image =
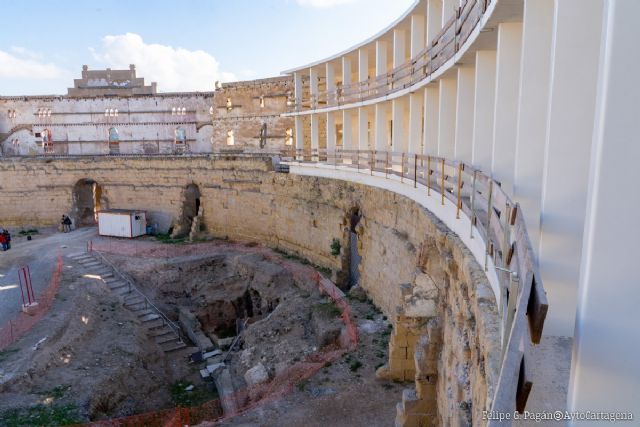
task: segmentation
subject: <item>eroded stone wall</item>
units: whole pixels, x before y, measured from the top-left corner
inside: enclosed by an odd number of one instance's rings
[[[387,377],[415,383],[415,387],[406,390],[398,410],[399,425],[481,425],[480,412],[488,408],[497,376],[499,352],[497,318],[495,300],[483,271],[458,237],[431,213],[411,199],[386,190],[345,181],[273,172],[271,159],[221,159],[210,157],[195,158],[169,156],[160,158],[79,158],[71,160],[17,159],[0,161],[0,226],[55,224],[62,213],[71,212],[73,201],[73,187],[81,179],[91,179],[101,186],[103,208],[146,209],[151,222],[166,230],[180,214],[187,185],[198,185],[203,213],[202,220],[208,231],[215,236],[258,241],[308,259],[316,264],[333,270],[335,279],[344,278],[347,261],[350,212],[357,207],[363,216],[356,228],[360,256],[360,283],[374,303],[394,322],[389,363],[385,369]],[[336,238],[342,243],[340,253],[332,256],[332,242]]]

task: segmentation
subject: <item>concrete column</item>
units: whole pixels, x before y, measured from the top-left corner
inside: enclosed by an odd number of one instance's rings
[[[411,15],[411,21],[410,54],[411,58],[415,57],[424,49],[425,45],[425,17],[421,15]]]
[[[309,73],[310,77],[310,81],[309,85],[311,104],[311,108],[317,108],[318,96],[318,72],[315,68],[310,68]]]
[[[387,116],[388,108],[386,102],[377,102],[375,106],[374,127],[375,149],[379,151],[388,151],[389,149],[387,133]]]
[[[529,237],[534,248],[539,246],[543,164],[544,156],[544,144],[540,142],[546,140],[546,124],[548,109],[550,74],[551,42],[553,23],[553,8],[554,0],[526,0],[524,6],[523,37],[517,130],[514,177],[514,199],[520,203],[526,222]]]
[[[335,68],[334,64],[330,62],[326,62],[326,79],[327,101],[327,105],[335,105],[336,101],[336,95],[335,91],[336,89]]]
[[[377,40],[375,45],[376,47],[376,77],[387,73],[387,42],[382,40]]]
[[[502,188],[509,194],[513,195],[513,178],[515,163],[515,143],[517,135],[517,116],[522,38],[522,23],[515,22],[498,24],[498,35],[496,69],[495,107],[494,120],[494,138],[492,154],[492,175],[502,184]]]
[[[302,74],[299,72],[294,72],[294,87],[295,107],[296,111],[300,111],[303,97],[303,93]]]
[[[317,114],[311,114],[310,116],[311,132],[311,149],[316,151],[319,147],[319,118]]]
[[[399,30],[397,29],[393,31],[393,69],[401,65],[406,61],[405,57],[406,45],[406,32],[403,30]]]
[[[352,63],[351,59],[345,56],[346,57],[342,57],[342,85],[345,86],[350,85],[352,82]]]
[[[436,36],[442,28],[443,3],[442,0],[428,0],[427,7],[427,18],[426,41],[428,45],[434,40]]]
[[[458,67],[457,91],[456,112],[455,139],[455,147],[454,158],[467,163],[471,163],[472,157],[473,121],[474,119],[475,71],[474,67]]]
[[[439,119],[439,83],[434,83],[425,87],[424,96],[424,106],[423,110],[424,114],[423,150],[423,154],[430,155],[437,155],[438,149]]]
[[[368,114],[367,107],[359,107],[358,110],[358,144],[359,150],[369,150]]]
[[[635,412],[633,421],[620,421],[615,425],[630,425],[638,422],[638,403],[640,399],[640,344],[638,328],[640,321],[640,289],[637,271],[640,230],[637,219],[640,202],[638,195],[640,147],[636,139],[640,132],[640,87],[636,83],[640,60],[637,42],[640,2],[629,0],[609,0],[606,4],[598,82],[598,91],[587,197],[587,204],[578,295],[578,303],[568,399],[568,411]],[[602,422],[576,422],[570,425],[601,425]]]
[[[347,109],[342,110],[343,126],[343,149],[350,150],[354,149],[353,142],[353,130],[352,115],[352,111]]]
[[[421,148],[422,138],[423,116],[424,90],[420,90],[409,95],[409,122],[408,126],[409,130],[408,141],[408,152],[416,154],[421,154],[422,152]]]
[[[326,133],[327,137],[326,146],[328,152],[333,152],[336,148],[336,142],[337,138],[336,133],[336,124],[334,112],[331,111],[326,113]]]
[[[392,100],[392,146],[391,150],[395,152],[407,152],[408,147],[407,143],[405,123],[406,107],[406,97],[401,97]]]
[[[439,117],[438,140],[438,156],[444,157],[450,159],[454,158],[455,134],[457,85],[456,78],[443,78],[439,80],[440,85],[439,96]]]
[[[493,130],[495,106],[496,51],[477,51],[476,56],[474,114],[473,139],[472,146],[472,164],[487,174],[491,174],[492,144],[493,146]]]
[[[295,145],[296,149],[300,149],[300,150],[304,148],[304,131],[302,117],[300,116],[295,116]]]
[[[368,59],[369,55],[367,50],[363,48],[358,50],[358,79],[361,83],[367,80],[369,76],[369,72]]]
[[[457,10],[459,6],[459,0],[442,0],[442,15],[441,28],[453,17]]]
[[[551,68],[551,86],[547,124],[547,137],[545,145],[545,163],[543,176],[541,232],[540,236],[539,263],[549,302],[549,310],[544,330],[547,335],[571,336],[574,330],[577,290],[586,204],[587,186],[595,105],[602,22],[603,1],[562,0],[555,2]],[[580,19],[576,18],[575,10],[580,10]]]

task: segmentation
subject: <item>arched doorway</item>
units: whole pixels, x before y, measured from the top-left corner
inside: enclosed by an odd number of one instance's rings
[[[358,247],[358,236],[356,229],[361,219],[362,215],[358,207],[351,208],[349,223],[350,223],[349,234],[349,275],[348,286],[351,287],[358,285],[360,276],[358,268],[361,261],[361,256]]]
[[[97,224],[97,214],[101,208],[102,202],[102,188],[98,183],[91,179],[81,179],[74,185],[71,215],[76,227],[91,225]]]

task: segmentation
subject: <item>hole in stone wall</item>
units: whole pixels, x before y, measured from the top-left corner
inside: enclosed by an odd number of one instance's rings
[[[89,179],[83,179],[76,183],[73,190],[73,203],[71,212],[71,216],[74,220],[74,222],[77,227],[85,225],[95,225],[97,221],[97,214],[100,210],[102,206],[102,188],[96,181]]]
[[[350,217],[349,240],[349,275],[348,286],[352,287],[357,285],[359,281],[359,276],[360,276],[358,268],[361,262],[361,258],[358,247],[358,235],[356,231],[356,228],[361,219],[361,213],[359,207],[355,207],[351,209]]]

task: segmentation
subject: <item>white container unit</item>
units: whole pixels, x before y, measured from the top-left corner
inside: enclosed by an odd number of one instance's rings
[[[146,234],[146,219],[145,212],[141,211],[137,211],[114,209],[104,210],[98,212],[98,219],[99,235],[106,236],[124,237],[131,238]]]

